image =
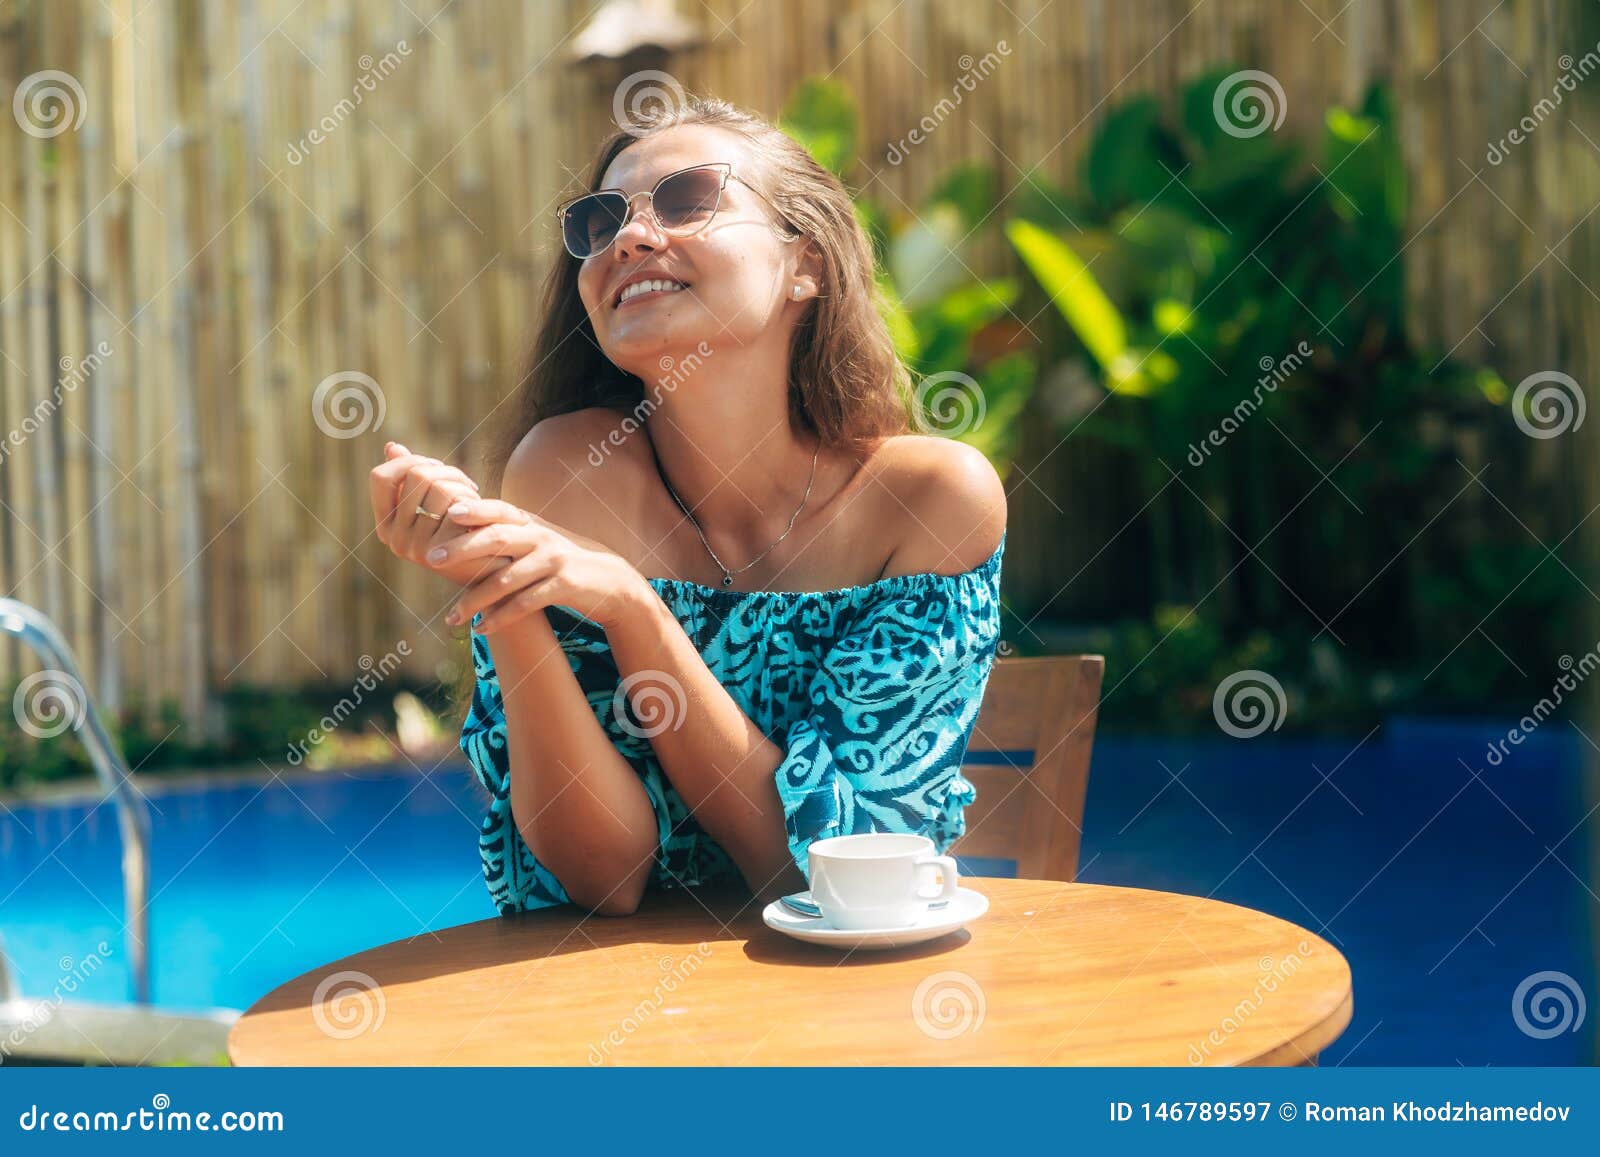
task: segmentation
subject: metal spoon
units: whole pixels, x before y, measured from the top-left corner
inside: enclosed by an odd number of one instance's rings
[[[786,907],[802,915],[814,918],[821,918],[822,914],[819,906],[814,901],[804,898],[806,893],[796,893],[780,897],[780,902]],[[928,904],[929,910],[937,910],[945,907],[950,903],[948,899],[931,900]]]

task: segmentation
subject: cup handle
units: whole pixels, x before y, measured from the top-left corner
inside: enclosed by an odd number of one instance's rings
[[[959,871],[957,863],[953,857],[942,855],[927,857],[918,861],[916,866],[919,874],[929,871],[937,872],[942,878],[940,890],[932,895],[925,893],[920,886],[916,894],[918,899],[928,901],[955,898],[959,887]]]

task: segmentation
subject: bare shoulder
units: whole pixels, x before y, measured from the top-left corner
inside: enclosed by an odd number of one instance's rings
[[[649,452],[645,432],[623,414],[599,406],[547,417],[530,429],[508,457],[499,497],[542,518],[610,544],[636,513],[643,459]]]
[[[998,473],[980,450],[953,439],[922,435],[903,435],[888,440],[879,450],[879,481],[892,496],[898,543],[886,566],[885,575],[920,573],[960,574],[979,566],[995,552],[1005,531],[1007,514],[1006,494]]]

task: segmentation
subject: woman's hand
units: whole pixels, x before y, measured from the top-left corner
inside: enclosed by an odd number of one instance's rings
[[[603,544],[578,536],[506,502],[478,498],[460,500],[448,508],[447,520],[466,532],[426,552],[428,564],[434,567],[464,567],[498,555],[508,557],[509,563],[466,588],[445,620],[453,625],[467,622],[480,610],[484,616],[476,631],[489,634],[553,604],[567,607],[609,630],[638,606],[642,596],[653,593],[637,569]]]
[[[451,582],[465,586],[485,576],[505,561],[484,557],[462,564],[436,566],[426,561],[427,551],[461,536],[467,529],[441,516],[453,501],[479,498],[478,487],[464,472],[439,460],[410,452],[403,444],[391,442],[385,445],[386,461],[369,475],[377,538],[401,558],[424,567]],[[438,520],[416,512],[419,506],[442,517]]]

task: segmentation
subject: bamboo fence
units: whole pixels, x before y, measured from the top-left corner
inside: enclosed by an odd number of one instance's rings
[[[595,5],[566,0],[530,4],[427,0],[80,0],[0,0],[0,97],[47,69],[75,79],[77,126],[44,135],[0,114],[0,429],[17,432],[45,405],[49,413],[0,458],[0,585],[52,615],[72,642],[104,706],[175,699],[186,723],[215,728],[215,692],[230,686],[351,680],[361,660],[410,644],[407,674],[428,679],[460,656],[439,615],[448,592],[371,537],[365,478],[388,438],[472,464],[532,326],[533,291],[558,248],[548,216],[610,126],[614,91],[628,64],[572,62],[567,50]],[[1009,189],[1030,171],[1071,186],[1093,125],[1111,101],[1138,91],[1166,93],[1219,62],[1265,69],[1285,84],[1289,131],[1312,137],[1328,104],[1355,101],[1371,79],[1392,83],[1402,115],[1416,235],[1404,254],[1420,339],[1494,364],[1509,381],[1551,367],[1600,382],[1592,325],[1600,267],[1589,207],[1600,201],[1600,145],[1549,123],[1499,167],[1485,167],[1484,151],[1549,91],[1566,54],[1580,54],[1566,4],[1372,0],[1018,0],[991,5],[961,0],[686,0],[678,6],[702,39],[664,64],[687,91],[717,94],[773,116],[805,77],[841,78],[859,99],[873,196],[910,207],[957,162],[989,161]],[[1006,584],[1015,599],[1052,591],[1116,532],[1088,508],[1063,516],[1023,485],[1016,490]],[[963,55],[980,57],[1004,38],[1008,59],[903,166],[876,161],[956,83]],[[320,384],[355,373],[378,384],[367,415],[316,402]],[[1577,443],[1569,438],[1541,450],[1540,471],[1573,472]],[[0,650],[0,680],[31,669],[9,646]],[[984,273],[1007,261],[995,242],[970,259]],[[1053,462],[1034,479],[1047,492],[1071,469]]]

